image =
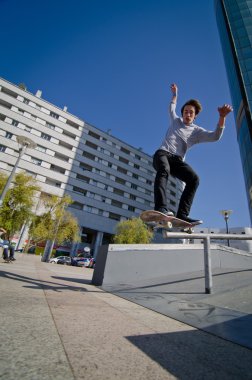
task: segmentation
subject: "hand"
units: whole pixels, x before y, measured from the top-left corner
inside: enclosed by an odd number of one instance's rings
[[[218,110],[220,117],[226,117],[229,113],[233,111],[233,110],[232,106],[228,105],[229,104],[225,104],[221,107],[218,107]]]
[[[170,87],[173,95],[173,96],[177,96],[178,89],[177,85],[173,83],[173,85],[172,83]]]

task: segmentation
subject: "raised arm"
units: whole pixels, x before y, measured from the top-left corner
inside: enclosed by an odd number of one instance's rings
[[[224,128],[225,124],[225,119],[228,114],[233,111],[232,107],[230,105],[226,104],[225,103],[222,107],[218,107],[219,117],[219,119],[218,124],[220,128]]]
[[[171,84],[172,100],[173,103],[177,103],[178,89],[177,85],[173,83],[174,84]]]
[[[171,87],[172,97],[171,102],[169,104],[169,115],[171,120],[175,120],[178,117],[176,113],[176,108],[178,92],[178,88],[176,84],[171,84],[170,89]]]
[[[225,121],[226,117],[229,113],[233,111],[233,107],[225,103],[222,107],[218,107],[219,117],[218,123],[216,128],[215,131],[208,131],[202,128],[198,128],[197,133],[197,141],[198,143],[203,142],[209,142],[218,141],[221,137],[223,133],[223,131],[225,127]]]

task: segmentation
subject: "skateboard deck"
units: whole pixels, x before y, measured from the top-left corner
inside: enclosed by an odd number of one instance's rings
[[[188,230],[188,232],[193,232],[193,227],[202,223],[202,222],[195,223],[191,223],[187,222],[175,217],[176,216],[169,216],[158,211],[152,210],[148,210],[146,211],[145,211],[140,214],[140,218],[147,224],[155,228],[162,228],[166,229],[179,228],[183,228],[184,230]]]
[[[13,261],[12,260],[4,259],[3,258],[3,262],[6,263],[11,263],[12,265]]]

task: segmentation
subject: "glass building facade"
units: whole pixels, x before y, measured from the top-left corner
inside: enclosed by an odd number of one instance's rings
[[[233,108],[236,121],[237,139],[239,145],[247,195],[251,222],[252,222],[252,0],[215,0],[216,17],[227,73]]]

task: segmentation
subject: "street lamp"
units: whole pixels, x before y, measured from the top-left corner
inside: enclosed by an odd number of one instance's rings
[[[232,213],[234,211],[230,210],[221,210],[220,212],[223,216],[225,220],[226,224],[226,233],[229,234],[228,221],[229,217]],[[229,241],[230,240],[227,240],[228,244],[228,246],[230,246]]]
[[[5,185],[3,190],[0,196],[0,207],[2,206],[4,199],[9,188],[12,180],[17,168],[21,158],[27,149],[32,149],[36,148],[37,144],[27,137],[23,136],[15,136],[19,146],[18,157],[18,158]]]

